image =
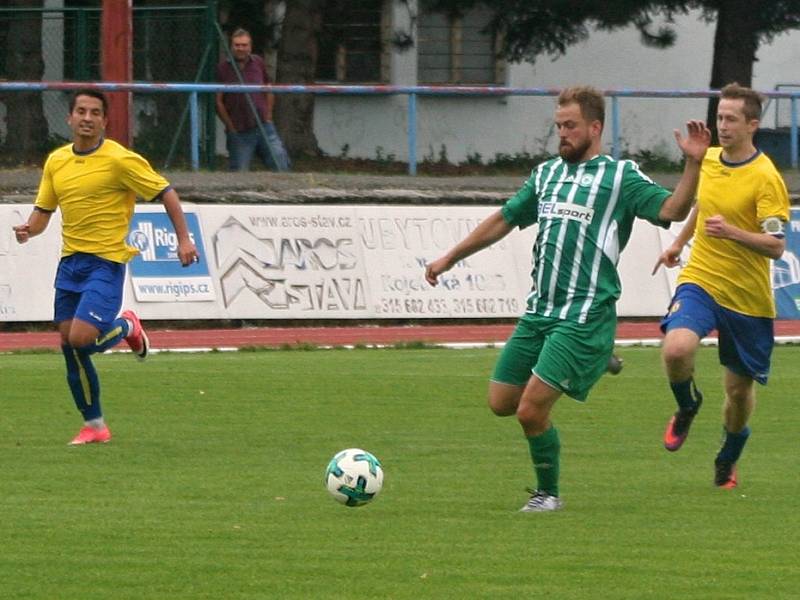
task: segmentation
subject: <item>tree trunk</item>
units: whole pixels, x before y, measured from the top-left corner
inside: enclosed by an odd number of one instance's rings
[[[719,3],[717,23],[714,40],[714,49],[710,89],[719,89],[730,83],[736,82],[747,87],[752,85],[753,66],[759,44],[759,36],[757,14],[752,8],[752,0],[728,0]],[[709,99],[707,120],[716,144],[716,113],[718,98]]]
[[[13,156],[15,163],[40,163],[48,148],[48,127],[43,108],[43,94],[39,92],[7,92],[0,97],[6,108],[6,134],[3,146],[3,155]],[[0,73],[2,78],[14,81],[41,81],[44,73],[44,63],[42,53],[42,14],[38,12],[31,12],[12,17],[4,34],[5,73]],[[42,8],[42,0],[12,0],[11,7]]]
[[[317,61],[317,37],[321,29],[322,9],[325,0],[288,0],[286,4],[286,10],[278,50],[276,84],[314,84]],[[314,130],[314,94],[277,94],[274,118],[277,128],[290,155],[295,159],[304,156],[315,157],[321,154]]]

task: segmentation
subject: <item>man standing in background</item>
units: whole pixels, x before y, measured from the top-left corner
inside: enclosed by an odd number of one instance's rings
[[[267,169],[287,172],[290,167],[289,157],[275,128],[272,117],[273,113],[274,95],[270,93],[228,93],[218,92],[216,96],[216,111],[226,128],[226,145],[229,155],[229,170],[234,171],[248,171],[254,152],[260,157]],[[240,28],[232,33],[230,51],[233,60],[224,60],[217,65],[216,76],[218,82],[228,84],[264,85],[272,83],[262,58],[252,53],[252,39],[248,31]]]

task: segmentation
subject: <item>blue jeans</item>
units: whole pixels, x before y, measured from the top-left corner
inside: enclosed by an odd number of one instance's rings
[[[248,171],[254,153],[258,155],[267,169],[277,171],[288,171],[290,167],[290,161],[287,153],[273,123],[265,121],[262,125],[266,136],[266,141],[258,127],[242,132],[226,132],[226,145],[229,155],[229,171]]]

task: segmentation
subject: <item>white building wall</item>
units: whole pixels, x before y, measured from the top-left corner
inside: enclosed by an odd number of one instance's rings
[[[677,90],[703,90],[708,88],[711,71],[714,25],[705,23],[696,13],[676,18],[677,43],[664,51],[641,45],[639,32],[633,27],[611,33],[594,31],[586,42],[569,48],[565,56],[554,59],[543,55],[534,63],[509,64],[507,85],[513,87],[559,88],[577,84],[592,84],[602,89]],[[417,134],[417,159],[438,158],[443,147],[450,162],[461,162],[471,155],[480,154],[485,163],[499,153],[515,154],[525,151],[532,154],[555,151],[555,137],[551,126],[553,98],[511,96],[503,98],[422,97],[418,99]],[[407,160],[407,97],[321,97],[315,103],[315,132],[321,148],[329,155],[340,155],[347,146],[348,156],[364,158],[392,155],[399,160]],[[703,99],[621,99],[620,104],[620,128],[622,145],[632,151],[643,149],[678,156],[672,132],[689,118],[705,118],[707,101]],[[755,65],[753,87],[765,91],[772,90],[776,83],[800,82],[800,31],[780,36],[770,45],[761,48]],[[416,78],[416,56],[413,48],[403,54],[394,54],[391,65],[391,84],[414,85]],[[408,25],[408,14],[405,8],[396,6],[393,15],[399,29]],[[609,104],[605,139],[610,146],[611,133]]]

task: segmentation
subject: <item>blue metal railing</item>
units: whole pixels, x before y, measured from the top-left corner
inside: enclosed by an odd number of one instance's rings
[[[361,85],[233,85],[201,83],[46,82],[0,82],[0,92],[63,90],[90,88],[111,92],[126,91],[140,93],[189,93],[190,137],[190,158],[193,171],[199,169],[199,109],[198,94],[223,92],[232,93],[270,92],[276,94],[355,95],[408,95],[408,136],[408,175],[416,175],[417,167],[416,149],[417,141],[417,96],[557,96],[561,89],[555,88],[525,88],[490,86],[425,86]],[[619,100],[623,98],[707,98],[719,95],[717,90],[654,90],[626,90],[605,90],[604,94],[611,99],[611,116],[612,154],[616,159],[621,155]],[[798,169],[798,127],[797,100],[800,96],[800,91],[771,91],[761,93],[768,98],[785,98],[790,100],[791,108],[790,143],[790,159],[792,168]]]

